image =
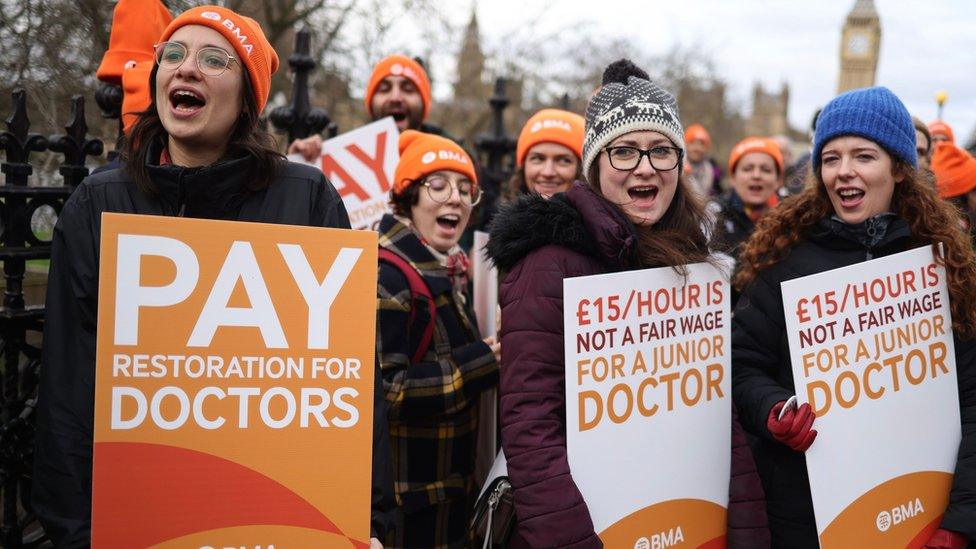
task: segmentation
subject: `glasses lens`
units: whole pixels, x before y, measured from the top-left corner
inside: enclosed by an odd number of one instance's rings
[[[213,76],[217,76],[223,73],[229,65],[230,57],[228,53],[222,49],[213,47],[206,47],[199,50],[197,56],[198,65],[201,72],[207,75]]]
[[[677,165],[678,159],[678,153],[674,148],[668,147],[657,147],[650,149],[649,153],[653,166],[656,170],[667,171],[672,169]]]
[[[633,147],[614,147],[608,150],[608,155],[612,166],[617,169],[622,170],[629,170],[635,168],[641,156],[639,150]]]
[[[427,180],[426,185],[430,196],[434,201],[442,203],[446,202],[450,199],[451,189],[451,185],[445,178],[437,177],[432,177]]]
[[[478,204],[482,196],[481,189],[477,185],[469,184],[469,191],[467,195],[461,195],[464,200],[470,199],[469,203],[473,206]]]
[[[166,42],[156,46],[156,61],[161,67],[170,68],[178,67],[184,60],[187,52],[186,48],[182,44],[175,42]]]

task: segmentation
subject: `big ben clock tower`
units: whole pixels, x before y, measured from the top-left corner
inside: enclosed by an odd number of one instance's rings
[[[838,94],[853,89],[874,86],[879,55],[881,34],[880,20],[872,0],[857,0],[852,10],[848,15],[842,31],[840,52],[841,68],[838,86]]]

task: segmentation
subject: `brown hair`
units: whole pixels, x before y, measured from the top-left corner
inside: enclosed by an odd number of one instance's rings
[[[394,214],[403,217],[411,218],[412,208],[419,202],[419,196],[420,182],[411,182],[400,194],[396,194],[391,188],[389,203]]]
[[[677,165],[678,177],[675,193],[667,210],[657,222],[650,226],[634,225],[638,236],[637,255],[641,268],[664,267],[669,266],[682,275],[687,275],[686,264],[709,261],[709,254],[707,240],[702,229],[706,216],[703,202],[697,195],[689,190],[681,170],[682,164],[680,158]],[[594,160],[586,177],[589,184],[601,197],[599,166],[599,162]],[[616,207],[624,214],[620,206]]]
[[[969,238],[959,226],[959,213],[950,204],[938,198],[929,172],[921,171],[902,161],[896,161],[892,174],[905,177],[901,182],[896,183],[890,209],[909,224],[912,233],[909,246],[931,245],[937,261],[946,268],[954,331],[968,338],[976,336],[976,258]],[[819,168],[809,175],[807,184],[801,193],[784,201],[761,218],[754,232],[743,248],[739,258],[739,269],[734,281],[736,287],[741,290],[754,281],[762,271],[781,261],[813,225],[833,212]],[[940,254],[938,243],[943,243],[946,254]]]
[[[285,161],[284,156],[276,150],[276,142],[273,136],[259,127],[260,118],[252,87],[246,71],[242,71],[244,109],[230,133],[225,157],[252,156],[255,160],[248,188],[254,191],[264,189],[270,185]],[[156,99],[156,75],[159,67],[155,64],[150,75],[150,92],[151,102],[148,108],[140,114],[129,135],[124,140],[121,158],[125,170],[143,192],[150,195],[156,195],[157,191],[149,176],[147,162],[157,160],[149,158],[150,152],[154,145],[166,146],[168,135],[159,117]]]
[[[912,117],[913,124],[915,129],[923,134],[926,139],[926,147],[930,157],[932,152],[932,139],[931,134],[926,123],[925,123],[917,117],[913,116]]]

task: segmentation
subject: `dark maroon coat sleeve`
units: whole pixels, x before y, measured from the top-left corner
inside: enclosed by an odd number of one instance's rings
[[[595,533],[588,509],[570,473],[566,445],[565,373],[563,331],[563,278],[594,273],[593,261],[562,247],[548,246],[533,251],[509,273],[501,289],[502,320],[501,335],[502,357],[500,384],[500,413],[502,444],[508,463],[509,478],[514,488],[516,514],[519,522],[515,537],[532,547],[599,548],[603,545]]]

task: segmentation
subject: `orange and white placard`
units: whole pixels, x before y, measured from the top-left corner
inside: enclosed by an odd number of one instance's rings
[[[706,263],[689,265],[686,279],[670,268],[664,268],[564,279],[564,313],[566,372],[567,446],[570,471],[585,500],[596,529],[606,547],[646,548],[664,547],[682,543],[690,547],[724,547],[730,467],[731,408],[729,286],[726,275],[715,266]]]
[[[327,140],[323,144],[321,158],[311,164],[322,170],[329,181],[333,184],[343,201],[349,217],[353,229],[374,229],[381,217],[389,211],[389,193],[393,183],[394,171],[399,160],[398,138],[399,132],[392,117],[387,117]],[[289,160],[307,164],[299,154],[289,155]]]
[[[816,416],[817,439],[805,454],[821,547],[921,547],[938,526],[947,504],[961,433],[952,327],[944,267],[936,264],[930,247],[924,247],[782,283],[782,290],[794,380],[799,404],[809,402]]]
[[[93,547],[368,547],[370,510],[377,236],[374,232],[103,213],[100,264],[95,403],[92,537]]]

